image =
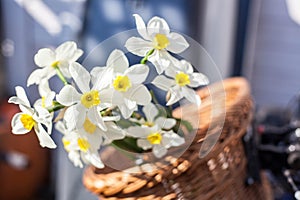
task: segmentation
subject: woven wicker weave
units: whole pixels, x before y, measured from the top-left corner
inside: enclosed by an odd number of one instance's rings
[[[188,120],[199,126],[197,133],[190,146],[178,160],[168,155],[166,159],[169,165],[154,163],[154,169],[150,172],[144,172],[132,174],[114,170],[107,167],[102,170],[91,167],[87,168],[83,177],[83,183],[89,190],[98,195],[103,200],[168,200],[175,199],[202,200],[219,199],[238,200],[242,199],[257,200],[261,200],[272,199],[270,189],[266,178],[262,176],[262,184],[257,183],[250,186],[245,186],[246,170],[246,159],[241,138],[244,134],[252,116],[252,101],[248,84],[246,80],[242,78],[232,78],[219,83],[213,84],[197,92],[201,96],[202,102],[199,112],[188,105],[174,111],[174,115]],[[224,103],[225,113],[221,112],[216,116],[212,117],[214,111],[212,97],[216,98],[219,94],[221,99],[223,89],[225,89],[226,99]],[[208,139],[215,134],[219,136],[217,142],[207,155],[199,159],[199,149],[205,150],[204,139]],[[223,120],[225,120],[223,129],[214,128],[215,125],[223,124]],[[179,116],[183,113],[181,109],[185,109],[185,116]],[[196,114],[200,116],[199,125],[197,119]]]

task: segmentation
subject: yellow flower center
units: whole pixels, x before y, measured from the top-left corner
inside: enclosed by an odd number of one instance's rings
[[[162,139],[162,137],[160,133],[156,132],[154,133],[152,133],[147,136],[147,140],[151,143],[149,144],[160,144]]]
[[[156,49],[160,50],[166,48],[170,43],[167,37],[165,36],[167,35],[161,34],[158,33],[154,38],[155,46]]]
[[[126,92],[131,86],[131,82],[129,78],[127,77],[129,76],[117,76],[113,82],[113,86],[115,89],[116,90],[122,92]]]
[[[87,152],[90,147],[90,143],[85,139],[83,138],[78,138],[77,141],[79,147],[81,151],[86,152]]]
[[[81,102],[86,108],[90,108],[94,106],[99,105],[101,101],[100,100],[99,96],[99,92],[95,90],[92,90],[92,91],[84,93],[81,97]]]
[[[176,74],[175,79],[176,83],[180,86],[184,86],[190,84],[190,82],[189,75],[182,72],[178,72],[180,73]]]
[[[94,133],[96,129],[96,125],[91,122],[88,118],[86,118],[84,124],[83,123],[84,130],[88,133],[93,134]]]
[[[28,130],[31,130],[35,124],[36,123],[31,115],[26,114],[22,114],[20,119],[22,123],[24,128]]]
[[[55,68],[56,66],[57,68],[60,63],[60,61],[56,61],[52,63],[51,66]]]
[[[151,122],[146,121],[146,122],[142,124],[149,127],[153,127],[155,125],[153,124],[155,123]]]
[[[62,140],[64,147],[66,150],[67,151],[69,151],[68,145],[69,146],[71,142],[68,140],[64,138],[62,138]]]

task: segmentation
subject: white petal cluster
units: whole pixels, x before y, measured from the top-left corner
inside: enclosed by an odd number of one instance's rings
[[[27,86],[29,86],[33,84],[40,84],[41,81],[46,79],[47,80],[54,76],[56,74],[55,67],[57,67],[60,69],[64,76],[70,78],[69,65],[76,61],[83,53],[82,49],[78,49],[76,43],[72,41],[68,41],[62,44],[54,50],[53,50],[49,48],[44,48],[40,49],[34,57],[34,61],[35,63],[39,68],[32,72],[27,81]]]
[[[170,129],[174,127],[176,123],[176,120],[171,118],[167,118],[160,116],[158,118],[158,110],[154,104],[149,104],[142,109],[146,117],[146,119],[141,126],[132,126],[127,129],[127,135],[137,138],[137,145],[145,150],[152,149],[153,154],[158,158],[160,158],[167,154],[167,149],[171,147],[175,147],[184,144],[184,139]]]
[[[45,48],[39,50],[34,57],[34,61],[38,68],[31,73],[27,81],[27,86],[37,84],[40,98],[36,100],[32,107],[23,88],[19,86],[16,87],[16,96],[10,97],[9,102],[19,105],[21,112],[16,114],[12,120],[12,133],[17,134],[25,134],[34,130],[42,147],[57,148],[51,137],[52,127],[54,123],[57,130],[62,133],[62,142],[70,160],[76,167],[82,167],[87,163],[99,168],[105,167],[99,156],[99,151],[106,145],[115,145],[124,142],[129,146],[135,144],[135,149],[147,151],[151,150],[158,159],[166,155],[169,148],[183,145],[186,140],[177,133],[177,119],[173,118],[169,111],[167,116],[151,101],[156,102],[154,92],[150,92],[146,84],[149,78],[149,68],[154,66],[158,74],[151,82],[159,89],[165,91],[168,97],[166,105],[170,106],[184,98],[193,103],[200,104],[200,99],[193,88],[208,84],[208,78],[203,74],[194,72],[192,65],[184,60],[178,60],[171,55],[180,53],[187,49],[189,45],[182,35],[171,31],[166,21],[158,17],[154,17],[146,24],[140,16],[135,14],[135,20],[138,32],[142,38],[132,37],[127,40],[125,46],[131,53],[142,57],[140,63],[130,65],[126,55],[119,48],[112,51],[103,67],[96,66],[89,72],[77,60],[83,53],[72,40],[62,44],[55,49]],[[60,91],[52,91],[49,84],[50,78],[56,75],[62,81],[63,85]],[[58,111],[58,115],[53,114]]]
[[[83,126],[84,122],[87,117],[96,125],[103,130],[108,130],[100,113],[101,110],[107,107],[107,103],[109,103],[109,100],[107,100],[106,95],[104,88],[108,85],[104,78],[100,80],[92,87],[90,87],[90,80],[91,78],[89,72],[82,66],[78,63],[74,62],[70,67],[70,72],[72,77],[80,91],[79,93],[74,86],[70,85],[65,85],[56,97],[57,101],[61,104],[68,107],[64,115],[64,119],[67,125],[68,130],[72,130],[80,128]],[[109,73],[106,74],[109,76]]]
[[[111,81],[107,82],[111,85],[105,90],[108,95],[106,96],[110,99],[110,103],[114,106],[117,106],[120,110],[123,117],[127,119],[131,116],[133,112],[137,110],[137,105],[148,105],[151,101],[151,95],[146,87],[143,83],[147,77],[149,72],[148,66],[144,64],[137,64],[129,67],[128,61],[123,52],[119,50],[114,50],[110,55],[108,59],[105,67],[95,67],[91,73],[95,81],[98,77],[102,77],[107,76],[102,73],[105,71],[112,71]]]
[[[82,128],[78,130],[69,131],[60,120],[56,125],[56,129],[63,133],[63,137],[62,140],[64,147],[68,153],[69,159],[73,162],[74,166],[83,167],[82,161],[87,164],[91,164],[98,168],[103,168],[104,166],[99,156],[98,151],[101,145],[109,143],[114,140],[120,139],[124,138],[125,132],[110,121],[107,125],[108,131],[104,131],[96,127],[95,129],[91,128],[94,125],[87,124],[90,125],[86,128]]]
[[[50,89],[48,80],[43,79],[38,86],[38,90],[41,97],[41,98],[36,101],[34,105],[37,106],[39,106],[45,108],[49,108],[53,106],[53,101],[55,97],[56,93]]]
[[[145,23],[141,17],[137,14],[134,14],[135,19],[138,32],[142,38],[134,37],[129,38],[124,46],[132,53],[139,56],[146,56],[146,54],[152,50],[153,52],[149,57],[149,61],[154,65],[156,69],[158,74],[161,74],[167,67],[170,63],[173,58],[167,51],[177,54],[182,52],[187,49],[189,45],[183,36],[179,34],[174,32],[170,32],[170,28],[165,20],[159,17],[154,17],[150,19],[146,27]]]
[[[188,62],[184,60],[176,61],[177,62],[172,62],[171,66],[165,72],[166,76],[162,75],[158,75],[152,82],[155,86],[165,91],[169,92],[170,96],[166,105],[168,106],[173,104],[177,102],[184,97],[189,101],[197,105],[200,105],[201,101],[200,97],[196,93],[192,88],[196,88],[203,85],[207,85],[209,83],[208,79],[204,74],[195,72],[194,73],[192,65]]]
[[[12,126],[12,132],[15,134],[25,134],[29,133],[33,128],[39,140],[41,147],[56,148],[56,145],[50,136],[52,129],[52,117],[48,111],[44,108],[39,106],[31,107],[24,89],[18,85],[15,89],[16,89],[16,96],[11,97],[8,101],[10,103],[18,104],[21,112],[15,114],[11,122]],[[45,131],[44,125],[47,129]]]

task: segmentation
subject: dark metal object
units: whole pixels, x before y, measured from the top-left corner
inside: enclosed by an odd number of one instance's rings
[[[245,151],[248,158],[248,177],[246,181],[247,184],[251,184],[259,180],[259,171],[262,169],[270,171],[273,177],[276,182],[275,185],[279,185],[284,192],[278,197],[275,199],[284,199],[284,195],[295,196],[290,199],[300,199],[300,133],[300,95],[297,95],[286,108],[279,108],[258,109],[256,113],[252,124],[244,138]]]

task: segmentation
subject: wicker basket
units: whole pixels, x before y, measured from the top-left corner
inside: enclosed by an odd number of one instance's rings
[[[195,200],[226,199],[230,200],[237,199],[261,200],[272,199],[270,189],[268,182],[264,176],[262,176],[262,183],[256,183],[250,186],[245,186],[246,170],[246,159],[241,138],[244,134],[252,116],[253,105],[248,84],[246,80],[242,78],[231,78],[222,82],[213,84],[198,91],[202,101],[202,105],[198,111],[187,105],[175,110],[174,114],[192,122],[199,127],[196,135],[188,149],[183,154],[179,159],[174,158],[170,156],[165,159],[170,165],[155,163],[152,171],[132,174],[114,170],[107,167],[102,170],[91,167],[87,168],[83,177],[83,183],[90,191],[98,195],[102,199],[115,200],[119,199],[126,200],[161,200],[182,199]],[[217,112],[213,105],[212,99],[222,100],[222,92],[225,88],[225,93],[223,107],[225,112]],[[206,142],[215,137],[219,138],[214,146]],[[199,152],[200,148],[202,153],[202,158],[199,158]],[[181,108],[185,110],[183,117]],[[224,124],[223,129],[217,127]],[[194,119],[200,119],[199,122]]]

